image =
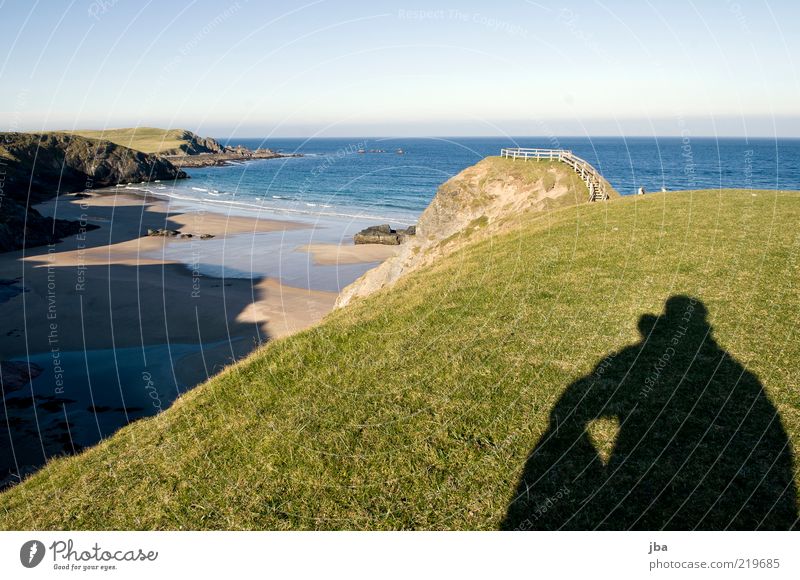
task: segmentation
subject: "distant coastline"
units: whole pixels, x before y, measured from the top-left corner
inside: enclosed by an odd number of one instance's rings
[[[83,192],[116,185],[181,180],[190,176],[179,167],[197,168],[235,164],[251,160],[301,156],[297,154],[286,155],[266,148],[251,150],[244,146],[224,146],[212,138],[203,138],[185,129],[133,128],[32,133],[9,132],[0,134],[0,178],[0,217],[0,252],[54,243],[81,230],[81,223],[55,218],[43,218],[32,205],[65,194]]]
[[[198,168],[205,167],[234,165],[253,160],[282,158],[293,157],[303,157],[300,153],[288,154],[281,153],[268,149],[261,149],[251,150],[245,147],[240,146],[233,148],[227,148],[223,151],[216,153],[184,154],[163,156],[178,168]]]

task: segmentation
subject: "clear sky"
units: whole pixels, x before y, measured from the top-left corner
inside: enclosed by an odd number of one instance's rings
[[[530,2],[513,0],[498,2],[371,2],[218,0],[145,1],[124,0],[62,1],[0,0],[0,131],[141,126],[182,127],[212,136],[541,135],[675,135],[687,130],[696,135],[800,136],[800,1],[716,0]]]

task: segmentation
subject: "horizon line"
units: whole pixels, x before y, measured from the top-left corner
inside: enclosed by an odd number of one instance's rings
[[[540,139],[577,138],[600,139],[608,138],[621,139],[710,139],[723,140],[727,139],[766,140],[800,140],[800,135],[795,136],[737,135],[711,135],[701,134],[684,136],[678,135],[634,135],[630,136],[605,134],[591,135],[584,134],[580,135],[567,134],[551,135],[515,135],[503,136],[481,135],[388,135],[352,135],[330,136],[293,135],[269,136],[229,136],[224,138],[229,139],[239,138],[244,139],[342,139],[462,139],[466,138],[477,139]],[[211,134],[210,137],[219,140],[223,138]]]
[[[633,140],[638,139],[669,139],[760,140],[778,141],[783,140],[800,140],[800,134],[788,136],[757,134],[752,135],[732,134],[719,135],[709,134],[689,134],[685,135],[671,134],[630,135],[618,134],[580,134],[570,133],[543,135],[539,134],[495,135],[458,135],[436,134],[401,135],[386,134],[378,135],[349,134],[345,135],[313,135],[303,134],[274,136],[258,135],[235,135],[220,136],[212,132],[197,133],[195,129],[186,129],[182,126],[162,127],[151,125],[106,127],[101,129],[87,128],[35,130],[4,130],[0,133],[25,133],[29,134],[60,133],[72,133],[80,131],[92,131],[107,132],[125,129],[154,129],[190,131],[201,136],[211,137],[217,140],[244,139],[304,139],[308,140],[341,139],[506,139],[514,140],[521,139],[540,139],[549,140],[563,138],[607,139]]]

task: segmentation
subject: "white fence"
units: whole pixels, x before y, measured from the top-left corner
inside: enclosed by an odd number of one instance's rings
[[[515,148],[502,148],[501,157],[513,159],[521,159],[525,161],[529,159],[540,160],[554,160],[563,162],[570,166],[583,180],[589,190],[589,201],[605,200],[609,198],[606,183],[601,174],[588,162],[574,155],[571,150],[555,149]]]

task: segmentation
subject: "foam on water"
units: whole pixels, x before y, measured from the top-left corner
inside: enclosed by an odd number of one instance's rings
[[[622,195],[634,194],[641,185],[648,191],[733,187],[769,189],[800,189],[800,140],[682,138],[567,138],[517,137],[513,138],[343,139],[243,139],[229,141],[229,145],[244,145],[250,148],[269,147],[288,153],[302,153],[304,157],[249,161],[233,166],[186,169],[192,180],[174,182],[168,193],[176,199],[211,201],[225,192],[224,203],[234,207],[292,215],[315,215],[383,221],[402,225],[414,223],[442,183],[463,169],[509,146],[566,148],[595,165]]]

